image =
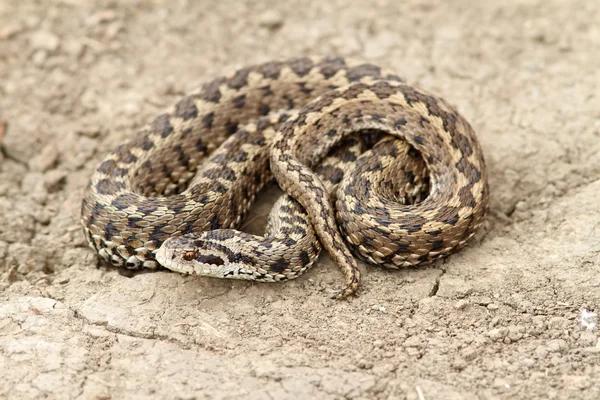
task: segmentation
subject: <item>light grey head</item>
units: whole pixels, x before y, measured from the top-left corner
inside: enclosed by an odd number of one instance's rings
[[[206,232],[199,235],[188,235],[169,238],[162,244],[155,254],[156,260],[164,267],[173,271],[188,274],[225,278],[252,280],[256,279],[254,268],[248,262],[247,258],[238,249],[223,241],[219,243],[206,239]]]

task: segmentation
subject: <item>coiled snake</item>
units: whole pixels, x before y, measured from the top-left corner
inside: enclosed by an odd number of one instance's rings
[[[488,201],[487,175],[482,152],[471,126],[445,101],[405,83],[400,78],[371,64],[350,62],[340,58],[303,58],[270,62],[241,69],[230,75],[214,79],[183,99],[106,157],[92,176],[82,203],[82,222],[88,242],[101,258],[117,266],[135,269],[165,267],[182,273],[261,281],[281,281],[295,278],[311,267],[323,245],[346,276],[345,287],[332,297],[342,298],[356,291],[361,276],[350,248],[360,259],[392,268],[410,266],[444,257],[464,246],[484,220]],[[236,230],[257,193],[271,178],[268,166],[286,194],[274,206],[263,238]]]

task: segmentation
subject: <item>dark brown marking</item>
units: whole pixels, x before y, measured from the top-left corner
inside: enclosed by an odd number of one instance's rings
[[[385,79],[393,81],[402,82],[404,82],[404,79],[397,75],[393,74],[387,74],[385,77]]]
[[[111,205],[113,207],[117,210],[121,211],[127,208],[131,205],[135,199],[131,194],[126,193],[126,194],[119,195],[119,196],[112,200]]]
[[[103,162],[100,165],[97,170],[105,174],[110,174],[113,170],[117,168],[117,163],[113,160],[107,160]]]
[[[397,129],[406,125],[407,123],[407,122],[406,118],[402,117],[398,119],[394,122],[394,127]]]
[[[458,213],[458,209],[454,207],[442,206],[439,210],[435,218],[436,220],[453,226],[458,222],[459,218]]]
[[[267,85],[260,88],[263,92],[263,96],[269,97],[274,95],[274,94],[270,86],[271,85]]]
[[[259,114],[263,116],[264,116],[268,115],[271,110],[268,104],[263,104],[265,103],[261,104],[260,103],[259,110]]]
[[[421,230],[424,224],[425,225],[429,221],[425,218],[418,215],[410,215],[406,217],[408,218],[410,222],[406,224],[402,224],[400,228],[405,229],[410,233],[415,233]]]
[[[225,261],[220,257],[212,255],[208,255],[200,254],[196,257],[196,261],[200,262],[201,263],[220,266],[225,264]]]
[[[335,75],[339,71],[345,68],[346,66],[345,60],[342,58],[328,58],[323,60],[323,61],[320,65],[320,71],[326,79],[328,79]]]
[[[282,240],[282,242],[283,244],[289,247],[293,246],[297,244],[297,241],[290,237],[287,237]]]
[[[306,86],[306,82],[300,82],[298,83],[299,89],[303,94],[310,95],[313,91],[313,89]]]
[[[431,251],[434,251],[440,249],[444,247],[444,243],[443,240],[435,240],[431,245]]]
[[[257,128],[259,131],[263,131],[268,127],[271,125],[271,124],[268,118],[259,118],[257,122]]]
[[[138,206],[138,207],[142,213],[143,214],[148,215],[146,214],[150,214],[157,210],[158,206],[153,202],[143,202],[143,203]]]
[[[304,77],[310,72],[314,65],[312,60],[306,56],[301,58],[295,58],[290,61],[289,65],[296,75],[300,77]]]
[[[323,179],[328,181],[334,184],[340,183],[344,176],[344,171],[338,167],[332,166],[326,165],[328,166],[322,166],[317,168],[316,172],[323,177]]]
[[[182,138],[186,138],[192,134],[193,132],[192,128],[188,128],[184,130],[183,130],[181,134],[181,136]]]
[[[248,154],[245,152],[240,150],[234,153],[231,158],[232,161],[235,162],[241,163],[247,161],[248,157]]]
[[[244,107],[245,106],[246,96],[245,94],[242,94],[235,97],[234,97],[232,101],[234,108],[240,109]]]
[[[222,97],[219,86],[226,82],[226,78],[220,77],[204,85],[203,85],[201,93],[201,98],[206,101],[214,103],[218,103]]]
[[[364,77],[370,76],[371,77],[379,77],[381,74],[381,69],[373,64],[362,64],[348,69],[347,76],[350,81],[355,81],[359,80]]]
[[[151,131],[154,133],[159,135],[164,138],[168,136],[173,132],[173,128],[170,122],[168,114],[162,114],[155,118],[151,125]]]
[[[247,81],[249,75],[252,71],[254,67],[247,67],[245,68],[239,69],[227,83],[229,87],[238,90],[246,86],[248,82]]]
[[[198,138],[196,141],[195,145],[196,149],[202,153],[206,153],[208,149],[204,142],[203,142],[201,138]]]
[[[291,266],[290,265],[289,261],[282,257],[270,263],[269,262],[270,269],[272,272],[279,273],[283,272],[284,270],[289,268]]]
[[[470,207],[475,207],[476,203],[471,190],[471,186],[469,185],[465,186],[460,189],[458,194],[462,205]]]
[[[374,84],[371,89],[372,90],[374,91],[378,98],[383,100],[388,98],[397,92],[397,87],[391,86],[389,82],[383,81],[379,81]]]
[[[130,151],[130,150],[129,146],[125,145],[121,145],[116,148],[114,152],[117,156],[118,160],[123,163],[129,164],[133,163],[137,161],[137,157],[134,156]]]
[[[272,79],[278,79],[280,75],[282,63],[281,62],[271,61],[273,62],[268,62],[264,64],[262,64],[261,71],[263,75],[267,78]]]
[[[214,112],[210,112],[202,117],[202,119],[203,127],[207,129],[211,129],[213,124],[214,118]]]
[[[112,194],[118,191],[125,189],[125,185],[121,182],[117,182],[110,179],[102,179],[96,184],[96,189],[99,194],[106,195]]]
[[[265,137],[262,135],[254,134],[256,135],[253,135],[249,138],[248,143],[258,146],[262,146],[265,145],[266,141]]]
[[[182,118],[185,120],[196,118],[198,115],[198,110],[194,102],[194,98],[190,96],[184,98],[176,104],[175,109],[175,116]]]
[[[134,139],[134,142],[136,146],[141,148],[146,151],[150,150],[154,147],[154,143],[152,141],[149,136],[149,131],[147,128],[137,132]]]
[[[229,135],[229,136],[235,134],[238,129],[238,124],[231,121],[228,121],[225,125],[226,134]]]
[[[303,266],[306,266],[310,261],[310,259],[308,253],[305,251],[301,251],[300,255],[299,253],[299,258],[301,261]]]
[[[226,167],[222,167],[218,169],[211,169],[204,171],[203,175],[206,177],[213,178],[222,178],[231,182],[235,181],[236,177],[236,175],[233,169]]]

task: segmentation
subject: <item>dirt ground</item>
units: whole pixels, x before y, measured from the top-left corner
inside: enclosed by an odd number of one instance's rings
[[[530,0],[376,1],[153,1],[1,0],[0,5],[0,321],[0,398],[11,399],[300,399],[600,399],[600,344],[597,323],[600,301],[600,8],[595,1]],[[450,100],[473,125],[481,140],[490,173],[491,207],[485,231],[468,248],[438,266],[393,272],[363,264],[363,285],[358,297],[336,302],[326,297],[343,282],[339,270],[323,255],[315,268],[298,280],[284,284],[259,284],[183,276],[165,271],[125,277],[112,267],[96,268],[96,257],[87,246],[78,221],[82,191],[92,172],[106,153],[161,111],[203,81],[235,66],[307,54],[343,55],[373,61]],[[261,217],[249,229],[259,232],[276,189],[271,189],[252,213]]]

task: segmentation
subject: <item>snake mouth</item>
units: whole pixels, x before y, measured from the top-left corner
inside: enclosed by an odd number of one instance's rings
[[[166,268],[171,269],[170,267],[176,256],[175,251],[164,246],[161,246],[157,251],[155,254],[155,258],[158,263],[162,266]]]

